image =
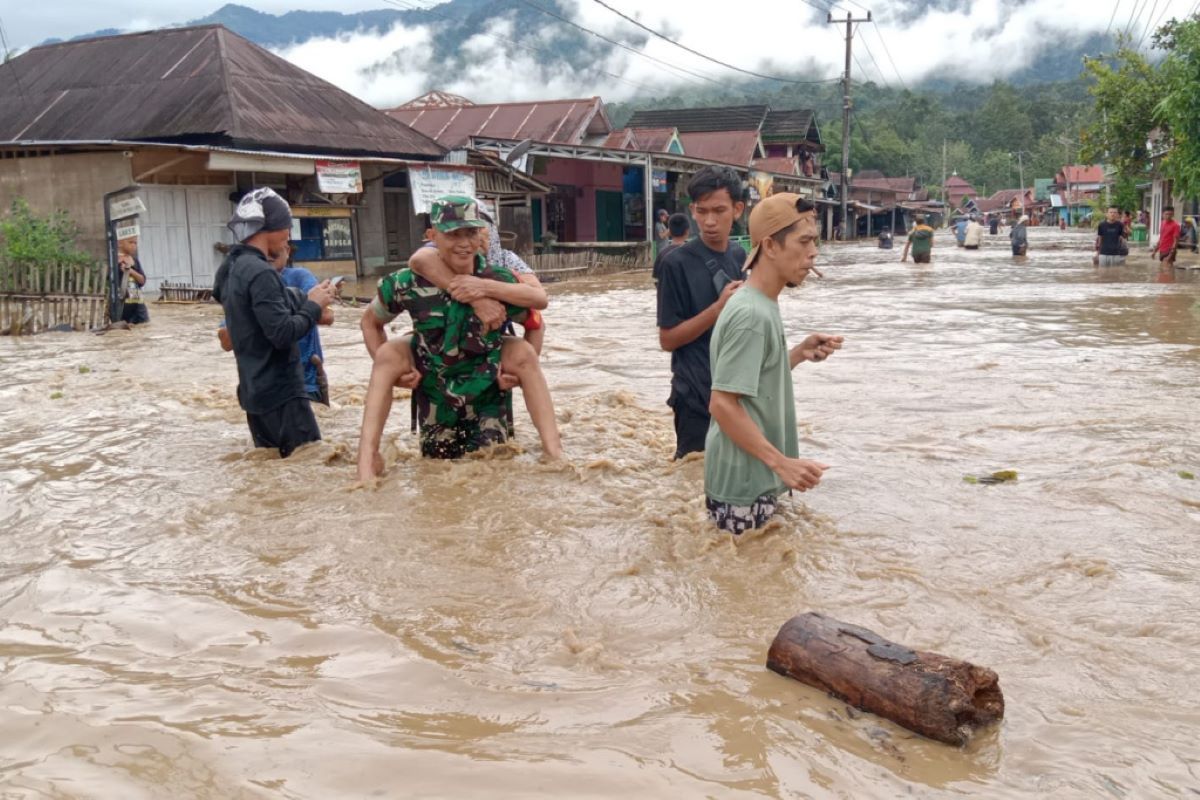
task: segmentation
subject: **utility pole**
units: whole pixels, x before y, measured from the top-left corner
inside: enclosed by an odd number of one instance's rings
[[[1016,153],[1018,158],[1019,176],[1021,195],[1021,203],[1022,215],[1025,211],[1024,194],[1025,185],[1023,177],[1023,161],[1022,159],[1023,151],[1019,149]]]
[[[947,141],[944,137],[943,142],[942,177],[941,178],[941,190],[943,209],[943,215],[948,221],[949,217],[949,212],[947,203],[946,182]]]
[[[853,23],[869,22],[873,19],[869,10],[865,19],[854,19],[848,10],[844,22],[846,26],[845,49],[845,68],[843,78],[843,115],[842,138],[842,163],[840,187],[842,226],[842,239],[847,239],[849,179],[850,117],[851,110],[850,87],[850,74],[852,53]],[[840,24],[842,20],[834,20],[832,13],[827,13],[827,24],[836,22]]]

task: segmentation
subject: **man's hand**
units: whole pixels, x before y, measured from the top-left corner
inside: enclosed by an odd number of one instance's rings
[[[458,275],[452,279],[449,285],[449,290],[453,299],[463,303],[470,303],[487,298],[486,285],[485,280],[470,275]]]
[[[507,320],[507,314],[503,305],[497,301],[489,298],[483,298],[470,303],[476,315],[483,324],[485,332],[489,332],[500,329]]]
[[[793,364],[803,361],[821,362],[841,348],[845,337],[814,333],[805,338],[802,342],[794,347],[790,353]]]
[[[744,281],[739,280],[728,283],[722,291],[717,302],[718,310],[722,310],[736,291],[743,285]]]
[[[803,492],[816,487],[820,483],[824,470],[828,469],[828,465],[804,459],[783,458],[778,464],[773,465],[772,469],[780,478],[788,488]]]
[[[336,290],[328,279],[311,288],[307,295],[308,299],[318,304],[322,309],[326,308],[333,303],[336,297]]]
[[[416,388],[419,384],[421,380],[421,373],[414,369],[401,374],[394,384],[399,387],[411,390]]]

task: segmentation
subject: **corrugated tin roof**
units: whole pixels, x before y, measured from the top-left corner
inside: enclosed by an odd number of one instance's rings
[[[730,131],[681,133],[680,138],[685,154],[691,156],[743,167],[748,167],[761,150],[757,131],[734,130]]]
[[[769,110],[767,105],[749,105],[730,107],[677,109],[646,110],[635,112],[626,125],[631,128],[654,128],[673,127],[679,130],[680,134],[721,131],[759,131]]]
[[[439,157],[445,152],[439,145],[345,92],[216,24],[59,43],[33,48],[5,65],[6,78],[0,82],[0,141],[122,139],[283,149],[302,148],[341,153]]]
[[[808,137],[813,127],[815,112],[810,109],[795,109],[791,110],[769,110],[760,130],[764,139],[775,139],[802,140]]]
[[[1104,183],[1105,179],[1104,167],[1096,165],[1088,166],[1073,165],[1071,166],[1065,166],[1062,171],[1063,176],[1067,182],[1072,184],[1081,183]]]
[[[612,129],[599,97],[517,103],[484,104],[455,107],[413,105],[417,101],[386,111],[389,116],[416,129],[446,147],[453,149],[467,144],[474,136],[492,139],[517,140],[530,139],[543,142],[565,144],[582,144],[588,135],[606,136]]]

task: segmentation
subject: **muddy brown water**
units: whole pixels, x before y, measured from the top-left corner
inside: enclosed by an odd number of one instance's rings
[[[803,452],[833,465],[820,489],[787,502],[777,524],[739,541],[712,532],[701,511],[702,461],[669,462],[674,437],[664,401],[669,358],[657,349],[651,285],[643,274],[556,285],[545,360],[571,461],[561,466],[539,464],[537,440],[518,400],[518,447],[460,463],[421,462],[401,403],[384,438],[389,470],[378,491],[353,490],[353,459],[369,363],[349,309],[324,334],[335,406],[319,415],[326,440],[284,461],[253,452],[234,396],[235,364],[216,344],[217,306],[152,307],[153,324],[139,331],[0,340],[0,796],[61,798],[610,797],[1016,798],[1187,797],[1200,794],[1200,614],[1200,483],[1178,473],[1200,473],[1200,284],[1187,272],[1164,275],[1147,262],[1098,273],[1081,234],[1034,230],[1030,258],[1017,265],[998,239],[978,254],[954,249],[941,233],[932,267],[915,267],[867,246],[831,247],[821,258],[826,277],[785,295],[782,311],[792,337],[813,329],[845,334],[846,348],[829,362],[795,370]],[[998,670],[1009,707],[1006,721],[962,750],[931,743],[764,669],[767,644],[789,615],[816,609],[908,644],[967,658]],[[969,485],[963,475],[1017,469],[1017,484]]]

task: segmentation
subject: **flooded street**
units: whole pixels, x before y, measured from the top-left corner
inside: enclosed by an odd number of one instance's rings
[[[151,306],[152,325],[139,331],[0,339],[0,796],[69,798],[612,797],[1012,798],[1189,797],[1200,795],[1200,616],[1200,483],[1179,473],[1200,473],[1200,272],[1161,275],[1151,262],[1098,272],[1086,234],[1033,229],[1029,259],[1014,263],[1004,234],[967,253],[940,231],[931,267],[899,263],[899,253],[861,245],[827,248],[819,263],[826,277],[783,295],[783,317],[793,343],[812,329],[846,335],[845,349],[828,362],[795,370],[801,453],[832,465],[819,489],[785,502],[780,523],[737,541],[710,528],[702,509],[702,460],[670,463],[669,356],[657,349],[653,287],[646,273],[554,285],[544,360],[570,463],[546,466],[519,397],[517,448],[458,463],[420,461],[405,401],[396,404],[383,442],[388,470],[378,490],[353,489],[355,447],[370,364],[351,308],[323,333],[334,405],[317,413],[326,440],[284,461],[253,451],[235,395],[235,362],[217,346],[218,306]],[[944,652],[997,670],[1007,703],[1006,720],[963,751],[931,742],[764,669],[767,647],[784,620],[810,609],[865,626],[907,645]],[[969,485],[963,476],[1016,469],[1017,484]]]

